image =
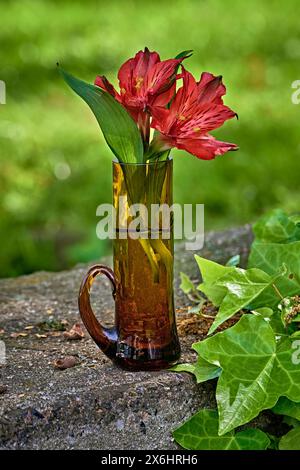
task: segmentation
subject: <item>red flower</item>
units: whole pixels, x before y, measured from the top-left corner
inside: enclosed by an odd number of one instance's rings
[[[154,145],[156,149],[163,150],[174,147],[185,150],[199,158],[204,159],[213,159],[216,155],[221,155],[230,150],[236,150],[239,148],[234,144],[219,141],[207,133],[210,131],[219,127],[228,119],[235,117],[237,115],[232,110],[223,104],[222,96],[226,93],[226,89],[222,82],[222,77],[216,77],[208,73],[203,73],[199,82],[196,82],[193,76],[182,67],[183,86],[178,91],[169,109],[154,107],[150,108],[153,118],[151,126],[160,132],[160,135],[156,136]]]
[[[118,74],[120,89],[120,94],[116,91],[112,84],[103,76],[96,76],[95,84],[111,94],[115,99],[124,105],[141,128],[145,127],[149,117],[148,111],[150,106],[153,109],[167,105],[175,94],[175,87],[176,75],[178,67],[184,58],[160,61],[159,55],[155,52],[150,52],[146,47],[144,51],[140,51],[132,58],[126,61],[121,67]]]

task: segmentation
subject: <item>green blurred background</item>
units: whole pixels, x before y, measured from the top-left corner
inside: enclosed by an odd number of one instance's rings
[[[111,201],[111,155],[94,118],[85,104],[67,88],[58,74],[55,64],[58,60],[67,70],[91,83],[97,74],[104,74],[115,83],[117,70],[124,61],[146,45],[152,50],[158,50],[163,59],[174,57],[180,50],[193,49],[195,54],[185,63],[198,78],[202,70],[223,75],[227,91],[225,102],[239,113],[240,121],[228,121],[224,127],[213,133],[217,138],[237,143],[241,150],[209,162],[199,160],[181,151],[173,151],[175,171],[174,191],[176,203],[205,203],[205,229],[218,229],[253,221],[269,208],[280,207],[292,212],[299,209],[300,144],[299,139],[300,107],[291,103],[291,83],[300,77],[300,55],[299,0],[252,0],[248,2],[239,0],[108,1],[51,1],[35,0],[5,1],[0,2],[0,79],[6,82],[7,90],[6,105],[0,105],[1,202],[0,207],[0,276],[12,276],[41,269],[58,270],[69,267],[78,262],[94,260],[110,251],[110,243],[97,240],[95,231],[97,220],[95,212],[99,203]]]

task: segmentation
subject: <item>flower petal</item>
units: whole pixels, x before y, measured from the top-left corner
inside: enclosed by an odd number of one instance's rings
[[[169,89],[155,97],[154,98],[152,105],[153,106],[163,107],[167,106],[174,97],[176,92],[176,83],[174,80],[174,82]]]
[[[168,122],[170,114],[170,110],[162,107],[154,106],[150,106],[150,112],[152,116],[152,118],[151,127],[165,134],[167,134],[169,130],[168,127]]]
[[[199,106],[193,110],[192,116],[182,120],[178,125],[178,132],[186,134],[190,133],[191,135],[194,131],[194,129],[200,130],[202,134],[218,128],[223,125],[226,120],[234,118],[237,114],[228,107],[224,105],[219,105],[208,103]]]
[[[97,76],[95,80],[94,84],[99,87],[106,91],[119,101],[119,95],[112,84],[109,82],[105,76]]]
[[[154,52],[150,52],[148,48],[146,46],[144,50],[145,51],[139,51],[136,55],[134,61],[134,75],[137,77],[143,77],[143,79],[148,72],[148,71],[152,69],[153,68],[155,64],[160,62],[160,58],[158,53]]]
[[[119,69],[118,76],[121,92],[124,91],[129,93],[133,95],[138,94],[140,90],[144,84],[145,78],[149,72],[160,60],[158,53],[149,51],[146,47],[144,51],[140,51],[136,54],[134,58],[131,58],[124,63]]]
[[[208,102],[219,104],[223,104],[222,97],[226,93],[226,89],[222,81],[222,76],[215,76],[207,72],[203,72],[200,80],[198,83],[198,104],[204,104]]]
[[[149,94],[153,95],[161,93],[167,90],[171,87],[176,78],[178,65],[182,62],[183,58],[180,59],[171,59],[163,61],[157,63],[150,69],[145,82],[145,88],[147,88]]]
[[[235,144],[216,140],[213,136],[207,134],[195,139],[190,138],[184,139],[178,138],[176,144],[177,148],[185,150],[190,153],[194,155],[198,158],[207,160],[212,159],[229,151],[238,150],[238,146]]]

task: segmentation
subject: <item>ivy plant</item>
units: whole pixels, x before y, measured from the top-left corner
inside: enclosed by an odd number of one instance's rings
[[[215,318],[206,338],[191,345],[199,356],[194,364],[179,364],[171,369],[177,372],[187,372],[193,374],[198,383],[210,380],[216,380],[216,393],[217,410],[202,410],[174,431],[173,435],[178,444],[187,449],[258,449],[275,448],[281,450],[300,449],[300,339],[300,274],[300,225],[298,217],[290,217],[280,210],[276,210],[259,220],[253,227],[255,238],[251,247],[247,269],[238,268],[239,258],[235,257],[224,266],[196,255],[196,260],[201,273],[202,281],[196,288],[186,275],[182,275],[182,286],[191,299],[197,299],[196,291],[205,296],[218,310]],[[247,428],[248,423],[258,416],[260,412],[268,409],[282,417],[283,421],[291,427],[290,431],[280,438],[268,436],[259,429]],[[238,312],[243,313],[238,322],[223,331],[218,331],[218,327]],[[246,425],[242,430],[236,431],[241,425]]]

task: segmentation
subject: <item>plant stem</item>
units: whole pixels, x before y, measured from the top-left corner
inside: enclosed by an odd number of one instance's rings
[[[283,297],[284,298],[275,284],[273,282],[272,286],[274,289],[276,293],[282,301]]]
[[[214,316],[201,313],[200,312],[200,316],[205,317],[203,318],[214,319],[217,317]]]

